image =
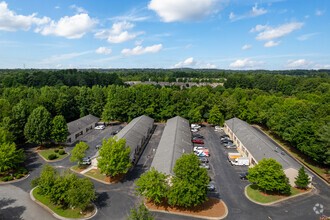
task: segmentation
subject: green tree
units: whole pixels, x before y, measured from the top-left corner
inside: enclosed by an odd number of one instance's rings
[[[153,220],[154,218],[153,213],[152,215],[149,211],[142,202],[136,209],[136,207],[131,209],[131,213],[130,214],[127,218],[127,220]]]
[[[255,183],[257,184],[260,189],[267,191],[277,191],[281,193],[286,193],[290,192],[291,188],[289,182],[289,181],[284,172],[282,169],[282,165],[276,161],[277,160],[271,158],[267,159],[264,158],[263,160],[258,163],[255,167],[251,168],[249,168],[249,174],[247,177],[250,182]]]
[[[47,163],[48,164],[44,165],[41,173],[39,177],[34,178],[31,182],[32,187],[34,187],[38,186],[38,190],[41,195],[43,195],[47,196],[52,192],[52,188],[54,187],[58,174],[57,170]]]
[[[191,153],[192,154],[185,154],[180,158],[176,161],[173,171],[175,175],[172,179],[172,185],[169,191],[168,196],[168,200],[169,204],[183,206],[188,207],[192,206],[196,206],[202,203],[207,199],[206,196],[208,190],[207,186],[209,182],[209,177],[206,169],[200,167],[201,163],[198,158],[195,154]]]
[[[298,188],[305,188],[303,189],[307,188],[310,183],[311,183],[310,178],[306,172],[305,171],[304,166],[302,166],[299,170],[298,175],[295,179],[295,183]]]
[[[45,108],[41,106],[33,110],[33,111],[30,115],[24,129],[24,134],[26,138],[29,143],[36,143],[40,144],[44,142],[46,142],[50,140],[51,128],[51,121],[52,121],[50,113]]]
[[[120,139],[117,141],[115,137],[111,137],[107,142],[104,138],[103,142],[102,147],[99,152],[98,164],[98,168],[102,169],[101,170],[101,173],[104,173],[112,177],[118,174],[125,173],[127,172],[129,167],[131,167],[130,153],[130,149],[128,145],[126,148],[126,143],[125,139]]]
[[[217,105],[214,105],[210,111],[209,115],[208,122],[212,124],[219,124],[220,126],[222,125],[224,121],[224,117],[220,111]]]
[[[6,143],[10,143],[14,142],[14,138],[13,134],[4,127],[1,126],[0,129],[0,144]]]
[[[164,173],[158,172],[153,166],[150,171],[144,173],[136,182],[137,188],[136,186],[137,193],[138,195],[142,195],[150,200],[152,200],[156,203],[160,203],[165,196],[166,198],[166,193],[168,189],[167,183],[166,181],[167,175]]]
[[[68,201],[71,206],[80,208],[81,210],[85,210],[91,202],[95,200],[96,198],[95,192],[94,185],[90,179],[86,177],[81,179],[78,178],[76,181],[72,182],[70,189],[67,193],[67,195]]]
[[[0,172],[6,171],[14,168],[18,167],[19,164],[23,163],[25,159],[25,155],[23,151],[23,149],[16,149],[16,144],[14,143],[4,142],[6,143],[0,143]]]
[[[79,142],[74,148],[71,153],[70,161],[73,162],[77,161],[79,166],[83,161],[83,158],[86,156],[85,153],[89,148],[89,146],[84,142]]]
[[[54,140],[56,142],[65,142],[68,134],[68,129],[67,124],[65,118],[61,115],[57,115],[59,116],[55,116],[52,122],[52,129],[51,136]]]

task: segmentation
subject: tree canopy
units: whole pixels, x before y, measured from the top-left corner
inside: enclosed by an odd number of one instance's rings
[[[70,161],[73,162],[77,161],[79,165],[80,164],[83,162],[83,158],[86,156],[85,153],[89,148],[89,146],[84,142],[79,142],[74,148],[71,152],[71,154]]]
[[[302,166],[299,170],[298,175],[295,179],[295,183],[297,187],[302,188],[307,188],[308,186],[311,182],[310,178],[306,172],[304,166]]]
[[[54,140],[56,142],[62,142],[66,141],[66,140],[68,133],[68,129],[67,124],[65,118],[61,115],[57,115],[59,116],[55,116],[52,122],[52,129],[51,136]]]

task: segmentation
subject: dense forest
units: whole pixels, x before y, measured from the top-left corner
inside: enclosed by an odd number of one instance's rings
[[[24,127],[31,112],[39,106],[44,106],[52,117],[63,115],[67,122],[89,114],[99,116],[105,121],[117,120],[128,121],[143,114],[153,117],[157,121],[164,121],[174,116],[179,115],[188,119],[192,122],[222,122],[233,117],[238,117],[250,123],[254,123],[266,126],[308,156],[321,164],[330,164],[330,83],[328,73],[322,72],[316,74],[312,71],[309,75],[299,76],[288,76],[279,74],[245,73],[225,73],[221,76],[226,78],[224,86],[218,86],[214,88],[209,86],[185,88],[181,89],[177,86],[165,87],[150,85],[138,85],[130,87],[123,84],[122,73],[106,73],[86,72],[66,70],[67,71],[56,71],[54,75],[50,72],[44,73],[40,71],[29,73],[22,71],[17,71],[2,73],[1,77],[0,100],[0,127],[13,133],[17,141],[24,141]],[[173,69],[168,76],[187,77],[187,75],[174,75]],[[31,83],[26,80],[33,75]],[[141,77],[146,73],[140,73]],[[50,84],[51,81],[56,84]],[[54,80],[50,80],[54,76]]]

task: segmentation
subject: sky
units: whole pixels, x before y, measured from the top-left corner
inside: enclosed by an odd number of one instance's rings
[[[71,68],[194,68],[199,69],[208,68],[245,70],[250,69],[267,69],[272,70],[295,69],[330,69],[330,0],[183,0],[42,0],[0,0],[0,68],[56,68],[60,69]]]

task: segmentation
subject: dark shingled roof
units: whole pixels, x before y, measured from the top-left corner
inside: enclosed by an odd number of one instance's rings
[[[131,151],[130,158],[133,159],[135,152],[136,148],[139,144],[141,148],[142,142],[147,138],[148,134],[148,131],[151,131],[152,127],[153,127],[154,119],[144,115],[141,116],[136,118],[135,118],[115,136],[119,139],[117,140],[122,139],[122,138],[126,140],[126,147],[127,145],[130,147]]]
[[[290,156],[285,153],[283,156],[281,153],[281,149],[274,141],[264,134],[258,129],[249,125],[249,124],[242,120],[237,118],[232,118],[232,119],[225,121],[226,125],[233,131],[236,136],[242,143],[257,161],[261,161],[264,158],[269,159],[267,158],[272,158],[281,164],[284,170],[289,168],[293,168],[299,170],[301,165]],[[275,151],[278,146],[277,152]]]
[[[168,120],[164,130],[159,144],[154,157],[151,167],[155,167],[156,170],[160,172],[164,172],[167,174],[173,174],[173,170],[176,160],[180,158],[184,153],[192,153],[193,147],[191,140],[191,133],[190,128],[189,121],[181,117],[177,116]]]
[[[69,134],[73,134],[79,131],[89,125],[94,124],[92,123],[97,123],[100,119],[97,117],[92,115],[88,115],[74,121],[70,122],[67,124],[68,128]]]

